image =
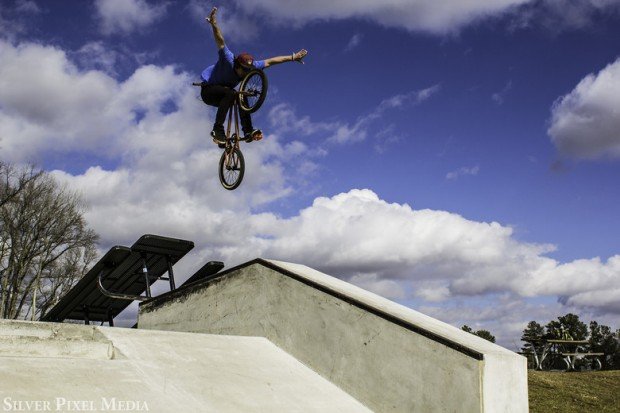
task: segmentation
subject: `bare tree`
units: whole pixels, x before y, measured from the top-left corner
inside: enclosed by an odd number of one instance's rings
[[[95,258],[95,244],[98,237],[94,231],[88,228],[83,216],[85,207],[79,195],[60,186],[51,175],[33,168],[15,168],[5,165],[0,166],[0,318],[35,318],[43,314],[82,277]]]
[[[5,163],[0,160],[0,207],[14,198],[26,185],[39,177],[44,171],[36,171],[34,167],[32,166],[25,170],[18,170],[11,165]]]

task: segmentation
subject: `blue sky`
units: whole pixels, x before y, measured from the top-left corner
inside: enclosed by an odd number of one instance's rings
[[[620,0],[474,0],[466,3],[418,0],[311,2],[274,0],[213,2],[197,0],[177,1],[111,0],[46,2],[3,0],[0,6],[0,157],[15,164],[36,162],[74,190],[81,192],[89,205],[87,220],[100,235],[102,251],[114,244],[129,244],[146,232],[192,239],[198,247],[180,265],[188,276],[206,260],[221,259],[229,266],[260,256],[303,263],[342,278],[451,323],[489,329],[510,349],[528,320],[547,321],[569,311],[618,327],[620,292],[620,219],[617,211],[620,200]],[[215,41],[204,19],[213,5],[219,6],[219,21],[227,44],[235,52],[247,51],[262,59],[307,48],[306,64],[287,63],[268,69],[269,96],[253,122],[266,133],[264,141],[243,146],[248,169],[243,183],[234,193],[222,189],[217,178],[218,149],[207,138],[215,112],[200,102],[197,89],[190,86],[216,57]]]

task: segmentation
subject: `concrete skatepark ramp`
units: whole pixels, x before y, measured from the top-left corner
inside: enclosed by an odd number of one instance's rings
[[[528,412],[526,359],[495,344],[337,279],[302,265],[258,259],[141,304],[139,314],[139,328],[232,335],[264,337],[376,412]]]
[[[140,304],[138,330],[45,322],[0,321],[0,409],[16,411],[93,411],[121,411],[215,412],[528,412],[526,358],[454,327],[302,265],[258,259],[179,288]]]
[[[359,402],[264,338],[164,332],[53,323],[2,321],[0,325],[0,411],[121,411],[233,413],[244,412],[371,412]]]

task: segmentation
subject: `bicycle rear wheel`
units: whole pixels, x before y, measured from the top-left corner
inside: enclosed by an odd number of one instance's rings
[[[245,164],[242,152],[237,148],[224,150],[220,159],[219,166],[219,178],[223,187],[228,190],[234,190],[239,186],[244,176]]]
[[[262,70],[253,70],[247,74],[241,83],[239,90],[241,93],[240,100],[239,98],[241,109],[249,113],[252,113],[258,110],[266,98],[268,84],[266,76]]]

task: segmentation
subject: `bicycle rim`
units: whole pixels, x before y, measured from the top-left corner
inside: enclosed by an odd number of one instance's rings
[[[259,109],[266,97],[267,89],[267,79],[263,72],[258,70],[255,70],[247,74],[243,80],[239,91],[244,93],[240,100],[240,105],[243,110],[250,113],[254,112]]]
[[[233,190],[239,186],[243,178],[244,174],[245,166],[243,154],[241,152],[237,147],[233,149],[228,149],[223,152],[219,164],[219,178],[222,185],[225,189]]]

